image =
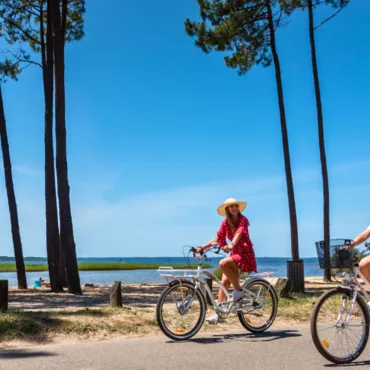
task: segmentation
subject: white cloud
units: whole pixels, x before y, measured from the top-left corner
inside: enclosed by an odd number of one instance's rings
[[[203,243],[215,235],[222,218],[216,214],[216,208],[226,198],[231,196],[249,201],[249,205],[246,213],[251,221],[251,236],[258,256],[290,256],[290,232],[288,206],[284,174],[242,179],[238,178],[215,183],[203,184],[140,194],[118,198],[115,202],[106,202],[100,193],[113,186],[107,179],[114,181],[115,177],[107,177],[99,174],[92,183],[89,195],[72,199],[73,218],[78,256],[160,256],[181,255],[183,244],[197,245]],[[368,187],[362,183],[342,186],[335,177],[350,176],[352,171],[358,171],[368,166],[368,162],[363,162],[360,167],[359,163],[332,166],[332,188],[331,193],[332,215],[332,237],[345,237],[341,233],[346,230],[346,237],[353,236],[369,223],[370,213],[360,205],[361,197],[366,196]],[[321,187],[320,171],[316,170],[304,170],[294,174],[296,192],[301,256],[315,256],[314,241],[322,239],[322,193],[316,189]],[[43,192],[38,189],[37,196],[23,188],[17,194],[18,207],[20,215],[20,224],[25,255],[45,255],[45,224]],[[12,247],[8,212],[5,192],[2,191],[0,202],[0,231],[2,236],[3,254],[12,254]],[[357,199],[349,201],[354,189]],[[71,193],[77,195],[78,188],[76,184]]]
[[[22,174],[33,176],[42,176],[43,174],[43,170],[39,168],[34,167],[17,165],[13,165],[12,168],[14,171],[19,173]]]

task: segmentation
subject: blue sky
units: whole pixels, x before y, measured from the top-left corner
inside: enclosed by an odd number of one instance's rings
[[[125,2],[106,0],[103,8],[98,0],[87,2],[85,39],[67,46],[66,67],[68,151],[73,218],[78,256],[181,256],[184,244],[199,245],[213,237],[222,220],[215,210],[227,197],[237,197],[250,203],[245,213],[251,223],[250,232],[257,256],[290,256],[290,232],[279,115],[273,66],[267,69],[257,67],[243,77],[225,66],[222,53],[204,55],[184,32],[184,19],[199,17],[196,0],[175,2],[169,0],[138,2]],[[326,142],[331,195],[331,237],[353,237],[370,223],[369,197],[370,179],[369,125],[370,109],[370,50],[368,46],[370,1],[358,0],[353,2],[339,15],[316,32],[325,124]],[[307,27],[307,12],[296,12],[277,34],[277,45],[281,60],[299,227],[301,257],[316,256],[314,241],[322,239],[322,191],[315,105]],[[7,82],[3,89],[24,255],[46,256],[44,203],[43,102],[41,72],[37,67],[29,67],[16,82]],[[13,255],[5,186],[0,172],[0,232],[2,236],[1,255]],[[331,9],[322,8],[315,13],[317,23],[332,13]]]

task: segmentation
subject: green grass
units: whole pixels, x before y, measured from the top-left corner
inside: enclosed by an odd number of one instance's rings
[[[150,269],[157,269],[161,266],[165,266],[167,265],[151,264],[145,264],[123,263],[79,263],[78,266],[80,271],[97,271],[120,270],[127,270]],[[37,272],[48,271],[48,267],[47,264],[26,264],[25,267],[27,272]],[[5,264],[0,264],[0,272],[16,272],[16,265],[7,263]],[[176,265],[170,265],[174,268],[179,269],[186,269],[190,267],[185,264],[174,264]],[[204,264],[203,267],[208,268],[212,267],[212,265]],[[196,268],[196,265],[192,265],[192,268]]]
[[[309,322],[312,312],[314,305],[319,298],[319,296],[307,296],[305,295],[301,297],[283,298],[279,298],[278,313],[278,317],[287,321],[293,320],[299,322]]]

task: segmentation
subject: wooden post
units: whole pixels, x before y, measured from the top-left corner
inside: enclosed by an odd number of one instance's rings
[[[304,284],[304,263],[302,259],[297,261],[287,261],[287,275],[288,281],[286,286],[282,292],[282,296],[288,296],[291,292],[298,293],[304,293],[305,289]]]
[[[6,312],[8,309],[8,280],[0,280],[0,309],[2,312]]]
[[[283,291],[287,284],[287,278],[285,278],[279,277],[276,282],[274,286],[276,292],[278,297],[280,296],[282,291]],[[284,294],[281,295],[284,296]]]
[[[115,281],[114,286],[113,284],[112,289],[110,295],[110,303],[112,307],[122,307],[122,299],[121,286],[121,282],[119,281]]]

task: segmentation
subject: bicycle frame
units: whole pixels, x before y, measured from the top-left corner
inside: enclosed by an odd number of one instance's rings
[[[366,290],[364,288],[358,281],[356,277],[356,276],[360,276],[362,280],[368,288],[370,291],[370,283],[361,272],[359,267],[357,264],[354,268],[354,273],[355,279],[354,279],[356,284],[360,289],[365,296],[366,298],[366,302],[369,302],[370,299],[368,294]]]
[[[360,284],[357,277],[360,276],[365,285],[370,289],[370,283],[361,272],[357,262],[354,266],[354,273],[352,278],[347,273],[344,278],[347,279],[348,285],[340,285],[345,289],[352,290],[353,296],[351,306],[345,321],[346,326],[351,318],[356,301],[358,292],[356,288],[357,286],[366,298],[365,302],[370,302],[369,296],[367,292],[364,287]],[[345,308],[345,302],[343,302],[337,321],[337,326],[342,326],[341,321]]]
[[[243,305],[241,307],[241,302],[236,302],[229,299],[226,302],[218,303],[213,296],[212,291],[204,279],[201,275],[203,274],[215,281],[218,286],[222,289],[226,297],[230,298],[228,291],[219,279],[214,274],[203,268],[201,261],[199,261],[197,270],[183,269],[177,269],[175,270],[171,267],[159,267],[158,272],[167,272],[160,275],[167,280],[178,281],[180,284],[180,289],[183,280],[193,280],[196,289],[205,290],[205,295],[202,291],[204,295],[209,297],[216,312],[227,314],[242,311],[247,311],[253,309],[257,309],[262,307],[264,303],[257,305],[252,304],[258,298],[260,291],[257,295],[245,288],[245,286],[255,280],[261,280],[265,281],[270,285],[262,276],[268,276],[272,274],[272,272],[268,272],[256,275],[246,280],[242,286],[246,294],[242,301],[251,300],[251,304]],[[184,275],[177,275],[175,274],[183,271]],[[191,302],[188,303],[190,307]]]

